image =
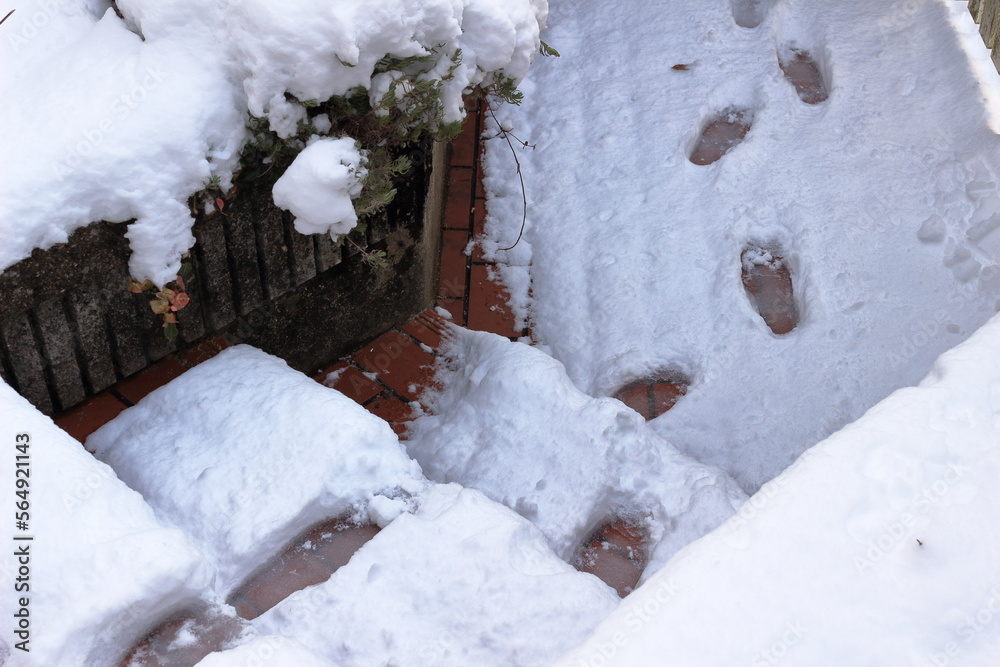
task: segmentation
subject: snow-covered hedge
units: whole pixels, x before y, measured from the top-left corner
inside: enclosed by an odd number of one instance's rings
[[[463,118],[462,94],[477,85],[488,85],[498,73],[519,81],[539,48],[538,34],[547,16],[547,0],[373,0],[362,3],[331,3],[309,0],[275,3],[262,0],[119,0],[120,18],[104,0],[31,0],[21,4],[0,30],[0,94],[6,102],[0,112],[7,164],[18,164],[0,183],[0,271],[28,256],[32,250],[65,241],[74,230],[96,220],[122,222],[135,218],[127,233],[133,254],[129,266],[134,277],[164,284],[177,276],[181,255],[193,246],[188,198],[211,183],[228,190],[248,136],[248,115],[265,118],[280,138],[294,136],[307,116],[305,103],[318,103],[360,88],[370,89],[382,59],[420,58],[421,68],[413,77],[437,81],[442,119],[446,124]],[[314,127],[319,134],[331,127],[321,122]],[[384,75],[377,83],[378,92],[387,86]]]

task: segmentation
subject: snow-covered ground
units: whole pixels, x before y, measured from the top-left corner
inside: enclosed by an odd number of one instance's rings
[[[618,515],[643,523],[650,534],[652,558],[646,573],[651,574],[680,548],[712,529],[738,509],[746,497],[727,474],[681,455],[631,410],[612,398],[591,398],[572,385],[562,364],[536,349],[486,332],[462,332],[447,350],[451,366],[438,376],[443,389],[437,396],[427,397],[434,415],[418,419],[405,446],[432,479],[475,488],[527,517],[543,532],[558,555],[570,561],[587,538],[599,525]]]
[[[0,632],[0,664],[43,666],[106,666],[121,658],[121,647],[131,644],[156,619],[197,596],[211,581],[211,570],[191,541],[179,529],[162,524],[140,495],[120,481],[111,468],[95,459],[74,440],[5,384],[0,381],[0,437],[3,443],[2,473],[5,480],[0,495],[6,515],[0,533],[3,540],[3,555],[0,561],[0,610],[5,620]],[[26,522],[16,529],[15,518]],[[28,484],[16,484],[16,479],[27,480]],[[5,657],[4,645],[11,650]]]
[[[995,317],[968,341],[941,356],[926,379],[916,387],[900,389],[855,422],[809,450],[798,462],[760,490],[731,520],[709,536],[689,546],[622,603],[586,643],[557,663],[561,667],[659,665],[667,655],[673,664],[832,667],[836,665],[930,667],[990,667],[1000,664],[1000,438],[1000,317]]]
[[[486,155],[489,251],[494,252],[538,347],[482,333],[456,331],[429,414],[415,421],[405,450],[387,426],[342,396],[251,347],[232,348],[148,396],[90,438],[98,462],[0,382],[0,438],[12,449],[19,433],[31,433],[33,653],[18,652],[14,624],[0,625],[0,663],[35,667],[111,664],[162,616],[200,598],[217,603],[301,529],[318,519],[348,515],[382,529],[327,581],[294,593],[251,622],[237,647],[207,657],[202,665],[663,665],[996,665],[1000,660],[1000,515],[1000,322],[997,318],[1000,256],[1000,86],[961,4],[943,0],[694,0],[635,3],[554,0],[546,38],[563,56],[537,62],[524,84],[525,104],[497,114],[536,149],[519,150],[529,202],[524,238],[508,252],[521,227],[521,190],[506,143],[492,140]],[[129,234],[148,275],[168,275],[187,232],[178,207],[212,172],[229,179],[247,108],[287,131],[299,113],[282,93],[318,100],[371,75],[369,57],[403,34],[399,55],[426,43],[409,31],[462,44],[484,68],[525,66],[545,3],[451,2],[391,2],[314,21],[314,3],[119,2],[124,22],[99,1],[37,3],[12,25],[0,90],[38,95],[37,103],[4,105],[5,126],[47,130],[11,133],[13,156],[32,156],[2,186],[4,212],[46,224],[3,224],[2,267],[92,219],[140,218]],[[590,530],[615,515],[644,524],[654,544],[644,583],[621,604],[611,588],[568,565]],[[789,334],[773,335],[752,307],[740,281],[742,249],[751,243],[780,243],[789,261],[801,320]],[[692,386],[672,410],[648,423],[608,393],[661,368],[685,372]],[[698,134],[716,113],[742,108],[753,122],[744,142],[709,166],[687,160]],[[831,95],[806,105],[784,77],[777,60],[795,48],[815,57]],[[48,173],[92,126],[104,133],[66,176]],[[101,123],[147,75],[146,106],[105,127]],[[5,547],[0,576],[12,588],[19,556]],[[23,604],[4,592],[0,608],[9,620]],[[448,19],[460,4],[466,9],[463,37]],[[14,481],[16,458],[4,455],[0,473]],[[46,16],[29,39],[23,16]],[[4,508],[19,499],[10,483],[0,493]],[[0,539],[11,545],[15,523],[6,521]],[[332,53],[356,59],[356,68],[337,65]],[[143,250],[143,228],[157,240]]]
[[[524,84],[524,105],[498,109],[498,116],[535,149],[517,149],[529,202],[524,236],[513,250],[496,252],[516,304],[545,350],[565,364],[573,383],[592,396],[607,396],[625,383],[661,368],[681,370],[694,380],[688,394],[653,426],[664,439],[699,462],[721,466],[749,493],[784,469],[805,449],[849,422],[893,390],[920,380],[938,355],[966,338],[1000,308],[1000,197],[1000,139],[991,128],[983,93],[948,14],[964,11],[964,4],[941,0],[919,2],[782,0],[774,3],[754,30],[735,25],[730,1],[614,3],[553,2],[546,38],[563,56],[536,61]],[[776,242],[785,247],[802,322],[787,336],[772,335],[748,301],[739,277],[745,244]],[[522,195],[510,149],[501,138],[487,142],[488,251],[512,245],[522,224]],[[715,163],[700,167],[687,159],[701,129],[715,114],[732,107],[747,109],[753,123],[745,141]],[[790,48],[806,49],[817,61],[831,95],[817,105],[804,104],[781,72],[778,57]]]

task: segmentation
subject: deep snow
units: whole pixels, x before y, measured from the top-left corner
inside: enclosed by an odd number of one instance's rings
[[[240,345],[227,349],[155,391],[87,438],[87,445],[98,458],[108,463],[125,483],[142,494],[163,522],[184,529],[216,568],[215,589],[222,597],[306,527],[321,520],[362,511],[377,497],[398,502],[400,506],[426,484],[418,466],[408,458],[388,425],[341,394],[289,368],[284,361],[248,346]]]
[[[667,654],[676,665],[831,666],[839,665],[940,667],[1000,665],[1000,582],[997,561],[1000,545],[1000,444],[1000,315],[959,346],[943,355],[919,386],[898,390],[857,421],[810,449],[797,463],[766,485],[732,519],[704,539],[690,545],[626,600],[585,644],[555,664],[563,667],[658,665]]]
[[[203,582],[202,598],[223,601],[248,576],[310,524],[339,516],[383,528],[327,581],[293,594],[252,622],[252,635],[294,638],[333,665],[467,665],[546,665],[580,642],[619,603],[615,592],[595,577],[578,572],[555,552],[546,536],[528,520],[473,489],[429,483],[386,423],[343,395],[289,368],[284,361],[246,345],[227,349],[150,394],[89,437],[86,444],[150,504],[161,522],[179,528],[200,548],[214,573],[211,583]],[[704,487],[707,506],[723,501],[711,525],[697,526],[697,512],[686,530],[701,534],[733,512],[710,472],[697,468],[689,473],[692,487]],[[671,488],[673,507],[690,503],[689,487]],[[267,652],[270,642],[233,652],[231,659]]]
[[[519,153],[530,199],[526,235],[513,251],[499,253],[516,306],[541,342],[537,349],[487,334],[457,332],[431,413],[415,423],[406,451],[385,423],[261,351],[239,346],[198,367],[126,411],[89,441],[112,468],[91,457],[0,382],[0,435],[32,434],[33,607],[40,617],[60,619],[37,633],[37,652],[7,662],[26,665],[99,665],[112,660],[157,619],[197,597],[218,598],[309,523],[332,513],[372,520],[384,528],[327,582],[299,591],[254,621],[246,644],[202,660],[202,664],[993,665],[999,660],[997,433],[1000,430],[1000,319],[974,333],[996,311],[1000,92],[961,2],[691,0],[625,6],[591,1],[556,3],[545,39],[562,52],[533,67],[523,107],[497,113],[518,135],[538,146]],[[35,155],[4,180],[2,205],[44,224],[2,225],[4,262],[87,221],[148,208],[130,233],[139,257],[164,260],[185,242],[177,207],[213,170],[226,180],[247,108],[265,113],[282,132],[295,124],[289,89],[301,98],[367,79],[365,59],[402,33],[381,34],[392,12],[346,13],[359,21],[296,34],[307,23],[305,0],[281,7],[247,1],[221,14],[215,2],[121,3],[124,24],[101,2],[38,5],[48,27],[26,42],[6,41],[19,68],[0,67],[0,91],[29,91],[48,104],[5,106],[7,127],[44,127],[48,134],[11,133],[12,155]],[[486,64],[491,52],[527,66],[542,4],[397,2],[468,46]],[[620,513],[645,524],[656,544],[644,584],[621,604],[611,589],[566,563],[597,524]],[[740,257],[747,243],[780,242],[790,263],[802,321],[784,337],[769,332],[740,285]],[[491,141],[485,162],[490,200],[487,251],[511,244],[521,227],[520,189],[506,145]],[[606,394],[644,373],[669,368],[694,380],[686,397],[650,423]],[[718,112],[747,108],[753,124],[744,141],[714,164],[694,165],[687,158],[699,132]],[[149,109],[117,119],[63,180],[40,176],[124,98],[145,85]],[[831,94],[827,101],[806,105],[782,76],[778,55],[798,47],[814,54]],[[360,45],[356,69],[294,61],[296,49],[322,60],[341,41]],[[224,31],[239,57],[204,49]],[[459,38],[448,18],[460,3],[468,33]],[[148,68],[177,57],[177,81]],[[74,117],[55,116],[60,98],[76,100]],[[88,86],[95,73],[116,71],[114,85]],[[918,388],[894,389],[917,382],[943,350],[971,338],[942,356]],[[0,626],[0,655],[17,639]],[[14,602],[4,594],[0,608],[10,619]]]
[[[0,530],[3,547],[0,562],[0,612],[5,620],[0,628],[0,650],[5,645],[13,649],[5,665],[105,667],[120,657],[120,647],[130,643],[159,617],[192,600],[211,580],[211,569],[184,532],[160,522],[140,495],[117,478],[113,470],[93,457],[47,418],[0,380],[0,441],[3,445],[0,469],[4,481],[0,495],[5,514]],[[22,598],[28,598],[28,636],[14,636]],[[27,530],[15,530],[15,502],[28,502]],[[15,469],[28,469],[29,486],[15,489]],[[28,434],[26,453],[15,449],[20,434]],[[26,638],[28,653],[14,648]],[[28,465],[15,468],[17,461],[26,461]],[[33,537],[31,541],[18,541],[18,537]],[[14,495],[17,490],[27,490],[26,495]],[[25,557],[16,553],[26,547]]]
[[[772,4],[755,30],[736,26],[729,0],[681,3],[553,3],[546,38],[563,56],[537,61],[523,85],[525,103],[496,111],[532,149],[517,148],[528,197],[527,223],[522,240],[510,252],[522,222],[522,196],[510,150],[502,138],[487,142],[485,165],[488,208],[486,249],[508,265],[500,271],[541,347],[565,364],[572,382],[592,396],[607,396],[629,381],[662,368],[681,370],[694,380],[686,396],[652,425],[664,439],[699,462],[721,466],[750,493],[787,466],[806,448],[851,421],[893,390],[920,380],[938,354],[965,339],[998,309],[1000,230],[1000,139],[991,129],[983,94],[950,20],[947,0],[921,2],[784,0]],[[745,245],[779,242],[791,267],[801,320],[794,332],[774,336],[751,306],[740,280],[740,258]],[[731,107],[746,109],[753,122],[745,141],[712,165],[693,165],[687,158],[704,123]],[[831,95],[814,106],[802,102],[779,68],[778,55],[794,47],[813,54]]]
[[[431,479],[473,487],[532,521],[547,537],[555,552],[570,561],[591,532],[604,522],[621,515],[645,526],[650,535],[652,557],[645,576],[655,571],[679,549],[727,519],[745,501],[745,495],[725,473],[682,456],[635,413],[614,399],[588,397],[571,383],[562,364],[534,348],[493,334],[460,330],[445,351],[450,361],[437,379],[443,388],[436,396],[424,396],[433,413],[414,422],[406,446]]]

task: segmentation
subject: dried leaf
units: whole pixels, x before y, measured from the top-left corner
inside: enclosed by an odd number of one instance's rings
[[[128,288],[130,292],[138,294],[151,288],[155,285],[150,280],[146,280],[141,283],[130,277],[128,283]]]
[[[178,292],[175,296],[173,300],[173,308],[175,311],[183,308],[190,303],[190,296],[185,292]]]
[[[150,306],[153,313],[158,315],[162,315],[166,314],[170,312],[170,304],[162,299],[156,299],[150,302]]]

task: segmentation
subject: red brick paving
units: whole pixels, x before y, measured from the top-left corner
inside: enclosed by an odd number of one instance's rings
[[[778,335],[786,334],[793,330],[798,322],[798,314],[789,267],[782,256],[780,249],[774,248],[763,249],[755,245],[744,250],[742,258],[742,279],[744,287],[755,308],[772,332]],[[770,258],[766,261],[761,258],[761,252],[769,252]]]
[[[616,590],[620,597],[624,597],[635,588],[648,561],[646,545],[648,534],[641,526],[618,517],[603,525],[588,539],[577,560],[578,569],[596,576]]]
[[[242,618],[252,620],[265,612],[296,591],[328,580],[334,572],[349,561],[353,554],[379,532],[379,527],[370,524],[354,525],[339,519],[331,519],[315,525],[294,540],[282,551],[270,559],[260,568],[237,587],[227,600]]]
[[[401,439],[405,439],[406,424],[413,419],[412,410],[408,403],[389,393],[377,397],[363,406],[369,411],[387,422]]]
[[[447,191],[447,200],[445,201],[443,227],[447,229],[468,230],[471,222],[473,180],[475,176],[475,169],[455,167],[450,170]]]
[[[144,397],[154,390],[164,385],[181,374],[189,368],[181,363],[175,356],[171,355],[139,372],[131,377],[114,385],[113,390],[132,404],[136,404]]]
[[[744,110],[727,110],[707,124],[703,130],[689,158],[692,163],[699,165],[705,165],[715,162],[737,145],[743,141],[751,126],[748,113]]]
[[[85,441],[88,436],[123,411],[128,405],[109,392],[101,392],[82,404],[68,412],[54,419],[57,425],[81,443]]]
[[[481,152],[483,120],[481,110],[473,110],[464,126],[461,135],[455,140],[464,147],[452,154],[448,191],[449,202],[446,207],[445,228],[442,234],[442,250],[438,301],[438,305],[452,314],[455,322],[470,329],[487,331],[515,339],[524,335],[524,331],[515,329],[515,320],[507,304],[509,296],[497,278],[490,280],[488,267],[493,265],[484,258],[480,243],[473,243],[471,259],[463,252],[469,244],[483,238],[485,216],[485,196],[478,160],[467,170],[465,158],[470,144],[475,145],[472,154],[478,157]],[[465,267],[464,275],[460,273],[460,267]]]
[[[224,349],[231,346],[231,343],[222,337],[216,334],[211,334],[193,346],[185,350],[178,352],[176,356],[181,362],[189,367],[192,367],[215,356]]]
[[[473,112],[467,116],[463,124],[463,130],[457,138],[451,142],[449,153],[449,164],[453,167],[474,167],[478,162],[480,146],[477,139],[475,126],[478,120],[475,114],[475,107]]]
[[[613,396],[640,414],[646,417],[651,411],[648,382],[640,380],[629,384],[615,392]]]
[[[443,297],[462,298],[466,297],[466,284],[468,272],[468,258],[464,253],[469,241],[468,231],[458,230],[444,230],[442,234],[442,241],[440,263],[438,296]]]
[[[678,399],[686,393],[688,385],[687,381],[658,381],[651,384],[650,387],[652,402],[652,411],[654,416],[658,416],[670,410],[676,403]]]
[[[808,52],[797,49],[793,49],[790,54],[790,58],[779,59],[779,64],[786,78],[795,88],[798,95],[803,102],[810,104],[818,104],[828,99],[828,92],[823,78],[815,61]]]
[[[465,306],[465,299],[457,298],[438,298],[437,302],[437,306],[447,311],[452,317],[452,321],[459,326],[466,326],[466,320],[464,312]]]
[[[483,238],[485,231],[486,205],[485,200],[477,198],[474,202],[472,213],[472,217],[473,239],[479,239]],[[482,243],[475,243],[473,248],[472,261],[478,263],[487,262],[483,254]]]
[[[435,311],[425,311],[404,325],[403,330],[419,342],[433,349],[439,348],[444,340],[452,336],[447,324]]]
[[[474,330],[485,331],[509,337],[516,337],[520,332],[514,329],[515,320],[507,304],[508,296],[505,288],[499,282],[499,277],[489,269],[488,265],[473,264],[471,272],[467,327]]]
[[[314,377],[317,381],[342,393],[356,402],[364,403],[383,391],[385,387],[374,381],[357,368],[346,361],[340,361]],[[336,379],[331,383],[327,383],[326,378],[332,373],[337,373]]]
[[[690,380],[682,374],[672,371],[656,373],[649,377],[628,383],[611,395],[621,401],[648,420],[658,417],[669,410],[676,404],[677,400],[685,394],[690,384]]]
[[[384,334],[367,346],[353,355],[353,359],[365,370],[375,373],[380,381],[408,400],[412,401],[418,398],[422,389],[430,385],[434,374],[433,368],[434,356],[423,349],[407,335],[394,330]]]
[[[135,644],[127,656],[120,664],[129,667],[176,667],[180,665],[194,665],[210,653],[220,650],[235,640],[246,630],[247,624],[240,619],[222,614],[219,609],[205,606],[183,610],[172,615]]]

